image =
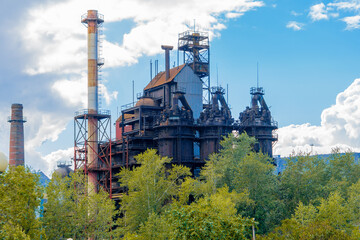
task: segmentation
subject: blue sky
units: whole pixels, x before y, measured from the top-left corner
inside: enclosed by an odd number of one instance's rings
[[[159,71],[164,69],[164,60],[160,44],[177,45],[177,34],[192,26],[194,18],[199,29],[211,32],[211,84],[216,85],[217,68],[219,84],[225,87],[229,84],[229,100],[234,118],[238,118],[239,114],[250,102],[249,88],[256,85],[256,66],[259,61],[260,84],[266,91],[265,99],[271,108],[273,118],[279,122],[279,141],[275,148],[275,154],[287,155],[292,152],[309,151],[311,143],[316,153],[328,153],[334,147],[359,151],[360,137],[360,104],[359,59],[360,48],[359,44],[360,0],[331,1],[247,0],[225,0],[220,2],[215,0],[177,1],[154,0],[150,1],[139,0],[129,1],[124,0],[90,1],[70,0],[64,1],[48,0],[20,1],[0,1],[1,25],[0,30],[2,59],[0,61],[1,81],[0,122],[0,151],[8,155],[9,125],[6,121],[12,102],[24,103],[24,113],[29,118],[25,128],[26,162],[32,167],[50,173],[58,160],[69,160],[72,154],[73,134],[73,113],[86,106],[86,29],[80,22],[80,17],[88,9],[95,8],[105,15],[104,32],[105,36],[104,51],[105,64],[103,69],[105,98],[103,107],[112,111],[112,121],[116,120],[116,111],[123,105],[132,101],[132,80],[135,80],[135,92],[141,92],[149,80],[149,61],[159,59]],[[176,49],[171,53],[171,61],[176,61]]]

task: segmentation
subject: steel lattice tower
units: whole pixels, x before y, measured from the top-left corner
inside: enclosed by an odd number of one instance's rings
[[[210,55],[209,40],[209,36],[207,32],[202,32],[190,30],[179,34],[178,41],[178,50],[183,52],[184,63],[188,64],[199,77],[203,81],[204,101],[209,105],[211,96],[210,83]]]

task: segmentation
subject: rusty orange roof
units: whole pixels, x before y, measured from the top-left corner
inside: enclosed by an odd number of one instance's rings
[[[170,76],[168,80],[166,80],[166,76],[165,71],[163,72],[158,73],[144,89],[145,90],[147,90],[155,87],[160,86],[169,82],[172,82],[179,72],[184,68],[186,64],[184,64],[177,67],[170,69]]]

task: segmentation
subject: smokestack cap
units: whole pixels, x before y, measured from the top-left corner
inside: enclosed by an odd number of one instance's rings
[[[23,108],[23,105],[18,103],[15,103],[11,105],[11,108]]]
[[[172,50],[173,48],[173,46],[165,45],[161,45],[161,48],[164,50]]]

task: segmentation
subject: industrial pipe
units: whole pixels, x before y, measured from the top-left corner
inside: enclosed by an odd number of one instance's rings
[[[190,111],[191,112],[191,116],[193,116],[193,112],[185,97],[183,93],[182,92],[179,96],[179,99],[184,107],[185,107],[185,109]]]
[[[169,51],[173,49],[173,46],[162,45],[161,47],[164,51],[165,49],[165,69],[166,79],[167,81],[170,77],[170,56]],[[170,83],[166,84],[165,95],[165,105],[167,109],[170,107],[171,96],[170,95]]]
[[[225,113],[227,118],[231,118],[231,112],[229,107],[228,106],[228,105],[225,100],[224,96],[221,94],[219,94],[219,100],[221,104],[222,108],[223,108],[225,109]]]

